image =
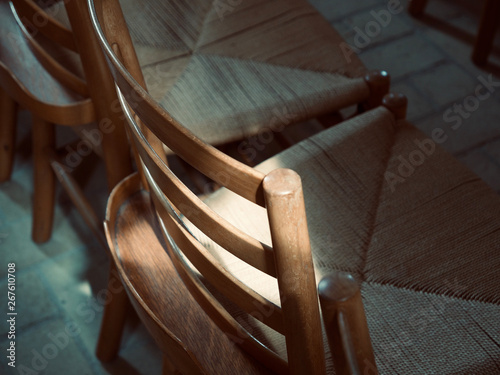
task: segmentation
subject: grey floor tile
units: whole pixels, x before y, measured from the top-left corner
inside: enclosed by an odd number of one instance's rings
[[[108,271],[108,261],[103,249],[99,248],[95,249],[85,247],[72,252],[70,255],[45,262],[41,267],[44,276],[53,291],[54,297],[64,310],[66,316],[74,322],[80,329],[79,337],[88,351],[93,353],[95,349],[103,311],[107,298],[106,286]]]
[[[471,34],[466,36],[456,35],[452,33],[427,26],[422,26],[420,32],[424,38],[425,38],[437,48],[441,49],[445,55],[455,63],[459,65],[471,73],[475,78],[479,75],[483,75],[490,72],[500,76],[500,49],[498,48],[493,50],[488,59],[488,65],[481,67],[476,66],[471,59],[475,37]]]
[[[405,11],[394,13],[388,10],[384,5],[374,7],[344,18],[340,21],[333,24],[349,45],[361,51],[386,41],[400,38],[405,35],[410,34],[413,30],[411,23],[406,20],[408,16]]]
[[[15,282],[15,290],[13,291],[15,299],[15,314],[16,328],[22,332],[22,329],[36,324],[47,319],[58,315],[59,311],[47,289],[47,285],[43,282],[38,273],[34,271],[26,272],[19,272],[23,270],[16,266],[16,272],[13,273]],[[0,305],[7,310],[7,289],[8,283],[6,278],[0,284],[0,289],[2,292],[0,295]],[[8,331],[8,326],[2,318],[2,323],[0,327],[0,332],[2,335]],[[2,268],[7,268],[7,264],[1,264]]]
[[[74,337],[75,331],[71,324],[60,319],[55,319],[39,325],[28,331],[23,332],[19,330],[16,336],[16,367],[15,372],[2,361],[1,361],[5,375],[30,374],[59,375],[63,374],[82,375],[96,375],[94,370],[88,360],[86,354],[82,352],[77,341]],[[3,349],[8,343],[3,339],[0,343]]]
[[[469,95],[474,94],[474,90],[480,83],[478,80],[474,79],[464,70],[460,67],[454,64],[447,63],[433,68],[422,73],[412,76],[411,79],[415,87],[419,89],[422,94],[434,103],[437,108],[454,102],[461,102]]]
[[[495,98],[491,98],[480,103],[479,107],[476,111],[464,112],[467,118],[455,112],[453,106],[450,106],[437,113],[429,118],[415,123],[417,127],[429,135],[432,134],[433,129],[440,128],[444,130],[447,137],[446,141],[440,145],[450,152],[455,154],[461,152],[474,148],[500,136],[500,107]]]
[[[2,265],[0,269],[0,278],[5,277],[7,272],[3,262],[15,262],[19,271],[20,271],[44,261],[50,257],[64,252],[64,250],[58,249],[46,244],[42,245],[37,245],[31,241],[31,217],[25,217],[17,221],[10,225],[4,225],[2,230],[3,234],[2,243],[0,244]]]
[[[340,19],[348,15],[359,11],[365,9],[375,7],[384,1],[376,0],[352,1],[335,1],[313,0],[307,0],[328,20],[333,20]]]
[[[413,34],[389,43],[378,46],[361,53],[360,57],[363,62],[372,69],[383,69],[387,71],[394,80],[404,75],[413,74],[430,67],[443,60],[444,56],[441,52],[428,42],[417,35]]]
[[[32,179],[31,178],[32,174],[31,165],[30,167],[20,168],[15,168],[10,180],[1,184],[0,185],[0,198],[1,218],[5,221],[12,223],[25,218],[31,215]],[[20,158],[16,158],[17,161]]]
[[[432,113],[434,110],[432,103],[425,97],[420,93],[413,87],[405,81],[391,86],[391,91],[398,93],[402,93],[408,98],[408,102],[407,119],[410,121],[414,121],[421,118],[425,117]]]
[[[15,262],[20,270],[24,269],[42,262],[46,260],[60,255],[81,247],[85,244],[98,246],[90,231],[76,211],[72,209],[66,212],[58,205],[56,205],[54,217],[54,222],[52,235],[50,240],[42,244],[35,244],[31,239],[31,230],[32,226],[31,217],[31,212],[28,214],[19,214],[18,219],[9,224],[9,219],[3,219],[0,232],[2,235],[2,241],[0,244],[0,249],[4,249],[6,253],[2,258],[6,257],[9,262]],[[0,277],[5,276],[6,270],[0,268]]]

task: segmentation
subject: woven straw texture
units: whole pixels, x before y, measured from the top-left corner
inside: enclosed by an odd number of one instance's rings
[[[500,263],[497,253],[500,248],[500,202],[497,195],[484,183],[439,147],[433,146],[422,133],[405,121],[395,122],[386,109],[380,108],[341,124],[304,141],[258,166],[264,173],[281,166],[296,170],[302,176],[313,255],[317,273],[317,281],[331,270],[344,270],[352,272],[360,282],[378,367],[382,374],[496,374],[500,372],[500,283],[497,276]],[[223,188],[206,200],[214,210],[238,227],[266,243],[271,243],[265,210],[250,203]],[[193,227],[194,234],[239,278],[270,299],[279,304],[276,281],[222,251]],[[259,328],[257,332],[284,356],[285,350],[282,338]],[[391,172],[401,178],[395,184]]]
[[[150,93],[172,116],[206,142],[216,144],[234,140],[253,134],[264,128],[272,128],[277,111],[285,113],[295,121],[315,117],[363,100],[369,95],[368,88],[361,77],[366,71],[359,60],[353,56],[348,63],[341,50],[342,37],[305,1],[276,0],[270,1],[254,0],[242,1],[239,5],[221,8],[221,2],[179,0],[175,1],[139,0],[134,1],[122,1],[122,6]]]

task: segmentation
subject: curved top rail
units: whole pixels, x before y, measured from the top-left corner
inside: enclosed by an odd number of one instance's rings
[[[179,123],[163,108],[158,104],[130,73],[124,65],[133,65],[135,61],[121,61],[112,48],[119,47],[119,38],[111,37],[111,44],[101,26],[93,0],[88,0],[89,7],[93,26],[98,36],[99,41],[110,63],[116,83],[131,108],[153,133],[168,147],[175,153],[201,172],[213,180],[249,200],[260,205],[265,206],[262,184],[264,174],[230,157],[212,146],[205,143],[194,134]],[[117,25],[105,25],[111,34],[122,30],[117,30]]]

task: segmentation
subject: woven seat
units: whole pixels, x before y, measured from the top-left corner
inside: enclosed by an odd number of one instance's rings
[[[285,1],[270,1],[253,0],[243,2],[231,11],[219,9],[217,2],[195,1],[122,0],[120,2],[149,92],[170,114],[204,141],[211,144],[221,144],[251,136],[262,129],[276,130],[286,125],[333,112],[368,99],[371,91],[365,81],[367,70],[356,55],[345,56],[342,47],[343,39],[313,7],[303,0]],[[56,16],[63,23],[68,23],[63,11]]]
[[[245,1],[229,12],[220,10],[216,2],[159,1],[155,0],[129,1],[121,0],[121,4],[148,89],[152,97],[195,134],[207,143],[218,145],[250,136],[263,129],[277,130],[291,123],[331,113],[351,105],[371,101],[368,106],[379,104],[389,85],[383,82],[383,92],[377,92],[366,83],[367,70],[356,55],[344,54],[342,47],[343,39],[313,7],[303,0],[285,1]],[[54,16],[69,28],[69,22],[62,8]]]
[[[500,202],[496,193],[475,175],[437,146],[430,146],[429,138],[404,120],[396,125],[385,109],[377,109],[310,138],[255,167],[266,174],[276,168],[290,168],[301,174],[317,281],[334,270],[350,271],[362,284],[361,288],[378,368],[381,373],[429,373],[452,374],[467,369],[464,373],[495,373],[495,364],[500,360],[499,339],[500,290],[497,275],[500,260],[497,253],[500,248]],[[216,212],[240,229],[270,245],[271,239],[266,211],[224,188],[204,201]],[[190,231],[211,251],[219,261],[243,282],[279,305],[279,296],[276,282],[225,251],[190,224]],[[402,161],[419,150],[422,142],[426,144],[430,154],[414,171],[405,181],[396,182],[390,173],[397,174]],[[277,347],[285,341],[270,330],[266,339]]]
[[[360,282],[378,370],[384,374],[458,373],[477,374],[496,374],[500,353],[498,345],[500,296],[497,274],[500,261],[496,255],[500,245],[500,202],[495,192],[438,146],[406,181],[395,185],[388,183],[386,172],[397,171],[403,157],[419,149],[415,142],[429,139],[405,121],[395,122],[387,110],[380,108],[325,131],[293,147],[256,167],[263,172],[285,167],[295,169],[302,177],[317,280],[334,270],[350,271]],[[187,310],[200,315],[201,309],[188,299],[178,308],[169,307],[186,291],[172,280],[182,283],[165,253],[159,223],[153,217],[148,197],[130,193],[141,189],[136,175],[124,184],[128,193],[116,194],[121,199],[129,193],[131,198],[124,201],[119,216],[107,224],[113,229],[116,260],[125,275],[135,275],[126,281],[140,300],[148,301],[149,312],[158,318],[172,334],[183,342],[189,352],[215,373],[226,361],[214,357],[220,348],[201,347],[194,334],[177,325]],[[270,236],[266,210],[222,188],[204,202],[237,227],[270,245]],[[193,226],[188,224],[190,230],[213,254],[220,263],[244,283],[279,305],[279,290],[275,279],[260,272],[216,245]],[[222,298],[221,302],[237,317],[245,320],[247,329],[286,360],[284,336],[246,317],[242,311]],[[213,330],[211,319],[201,314],[198,330]],[[139,249],[132,243],[155,243],[151,236],[156,236],[156,246]],[[123,220],[128,217],[140,217],[140,226]],[[327,373],[334,373],[332,360],[327,358]]]
[[[270,1],[254,0],[242,2],[231,11],[219,9],[219,2],[191,1],[146,1],[122,2],[124,12],[150,94],[179,121],[205,142],[218,144],[243,138],[254,134],[264,127],[272,129],[277,116],[283,125],[329,113],[366,99],[370,94],[363,78],[367,70],[356,56],[345,57],[341,49],[343,38],[305,1]]]

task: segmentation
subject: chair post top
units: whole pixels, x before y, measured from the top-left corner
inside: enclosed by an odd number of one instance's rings
[[[358,282],[354,278],[352,274],[344,272],[335,272],[324,277],[318,284],[318,292],[322,301],[345,301],[349,299],[358,292],[359,288]]]
[[[279,168],[274,170],[267,174],[263,181],[263,187],[267,194],[274,197],[290,195],[294,194],[302,188],[300,176],[294,171],[290,169],[283,168]]]

